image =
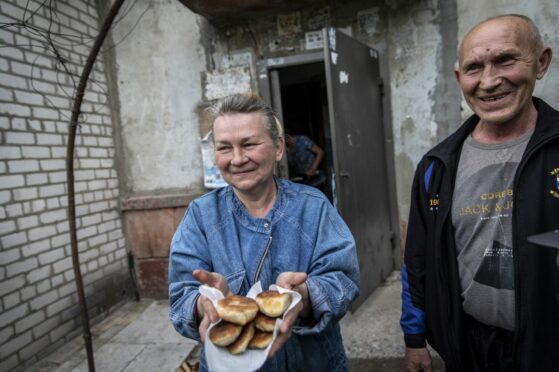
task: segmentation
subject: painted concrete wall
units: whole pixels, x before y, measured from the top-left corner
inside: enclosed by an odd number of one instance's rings
[[[470,112],[463,102],[452,72],[459,41],[471,26],[487,16],[505,12],[520,12],[533,17],[540,26],[545,42],[553,47],[559,45],[559,33],[554,27],[558,17],[553,0],[540,0],[528,3],[520,0],[474,1],[402,0],[383,4],[377,1],[358,1],[342,6],[331,4],[329,12],[310,10],[301,12],[301,28],[294,35],[279,34],[276,15],[261,17],[243,26],[213,27],[205,25],[182,5],[172,1],[140,2],[119,25],[120,33],[126,33],[144,9],[148,8],[135,30],[117,47],[117,55],[126,179],[126,185],[129,191],[150,191],[168,188],[195,187],[200,186],[201,172],[197,126],[191,110],[193,104],[201,98],[199,72],[207,69],[204,62],[207,55],[209,70],[232,67],[230,56],[238,52],[254,61],[260,55],[271,56],[304,53],[304,32],[324,26],[324,21],[348,30],[356,37],[380,50],[386,57],[388,67],[386,73],[389,81],[399,217],[405,223],[408,217],[410,189],[415,168],[424,153],[451,133]],[[559,102],[559,92],[554,88],[559,80],[559,58],[554,58],[550,73],[537,87],[537,93],[552,103]],[[365,18],[369,23],[369,29],[363,28]]]
[[[201,98],[200,72],[205,70],[205,57],[200,42],[199,18],[177,0],[141,0],[135,2],[124,18],[120,20],[112,34],[115,50],[120,109],[124,182],[125,190],[128,194],[147,192],[152,193],[167,189],[197,189],[202,187],[202,171],[198,124],[193,108]]]
[[[425,151],[438,141],[437,132],[438,127],[434,112],[437,81],[439,75],[437,58],[442,46],[442,40],[438,24],[439,9],[435,1],[421,1],[417,3],[403,4],[395,4],[394,11],[390,13],[387,38],[389,67],[389,78],[391,93],[392,125],[393,129],[398,203],[400,218],[407,221],[410,199],[410,190],[415,168]]]
[[[125,186],[131,192],[154,191],[172,188],[201,188],[201,164],[197,124],[191,108],[202,96],[199,72],[206,70],[206,55],[209,70],[229,67],[227,56],[239,51],[254,60],[259,54],[272,55],[304,53],[304,32],[309,30],[313,22],[320,26],[325,17],[335,26],[348,28],[354,36],[384,52],[387,58],[396,169],[396,182],[400,219],[407,221],[410,189],[415,167],[423,154],[455,129],[470,112],[464,103],[460,109],[461,95],[452,73],[458,41],[471,26],[487,16],[505,12],[520,12],[533,17],[540,26],[545,41],[553,47],[559,45],[559,33],[554,26],[558,19],[553,0],[540,0],[528,3],[519,0],[442,2],[435,0],[407,1],[403,0],[383,5],[376,1],[358,2],[343,6],[331,5],[329,14],[313,20],[308,13],[302,12],[302,29],[298,35],[280,36],[274,16],[260,18],[242,27],[218,28],[208,27],[180,3],[171,1],[140,1],[116,28],[115,41],[131,29],[140,16],[145,11],[133,32],[116,48],[126,181]],[[559,80],[559,58],[554,58],[550,74],[537,86],[537,93],[552,103],[559,102],[559,92],[554,88]],[[368,11],[373,25],[367,32],[360,28],[359,12]],[[449,3],[457,9],[445,13]]]
[[[391,111],[395,152],[397,190],[400,218],[406,221],[409,205],[409,191],[415,166],[424,152],[438,141],[439,128],[437,121],[441,122],[433,96],[440,92],[440,56],[444,53],[439,25],[440,17],[437,0],[407,1],[403,0],[386,5],[378,1],[355,1],[345,5],[330,4],[328,8],[302,10],[299,15],[300,27],[291,33],[280,32],[277,13],[240,25],[212,27],[177,2],[167,1],[148,2],[144,0],[139,2],[117,26],[113,34],[116,55],[122,138],[124,186],[129,194],[158,192],[174,188],[201,188],[202,170],[198,140],[198,125],[192,111],[193,105],[202,98],[200,72],[206,70],[206,58],[208,70],[226,69],[248,59],[255,79],[254,63],[261,54],[268,57],[309,52],[305,47],[305,32],[331,25],[341,28],[363,42],[376,48],[384,55],[389,67],[385,73],[390,83]],[[119,42],[132,28],[137,21],[137,26],[123,41]]]
[[[279,13],[259,17],[239,25],[209,25],[180,4],[171,0],[151,2],[144,0],[139,2],[118,25],[117,30],[123,36],[146,10],[133,32],[116,48],[124,162],[125,188],[129,193],[158,192],[173,188],[201,188],[202,170],[198,140],[198,125],[192,111],[193,105],[202,98],[200,72],[224,69],[249,60],[254,80],[254,63],[262,54],[266,57],[305,53],[305,32],[321,28],[326,23],[344,29],[360,40],[378,49],[385,61],[384,76],[388,81],[389,115],[392,128],[399,219],[404,230],[408,219],[411,186],[415,168],[424,153],[455,130],[470,112],[464,103],[453,73],[459,41],[471,26],[488,16],[508,12],[520,12],[532,17],[540,27],[546,43],[559,52],[559,31],[554,27],[559,19],[554,0],[539,0],[531,2],[517,0],[481,1],[400,0],[388,2],[376,1],[352,1],[342,5],[331,3],[327,12],[323,8],[302,10],[299,15],[300,27],[291,33],[280,33]],[[559,58],[555,56],[550,71],[544,80],[538,83],[536,93],[554,105],[559,107],[559,93],[555,88],[559,80]]]

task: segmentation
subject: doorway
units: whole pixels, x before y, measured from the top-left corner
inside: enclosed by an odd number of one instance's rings
[[[360,269],[361,294],[351,307],[354,311],[394,269],[396,252],[394,239],[393,214],[396,210],[391,210],[389,194],[396,191],[389,189],[389,178],[382,107],[383,103],[378,52],[333,28],[323,29],[324,48],[322,52],[262,60],[257,63],[260,93],[273,107],[284,124],[287,132],[299,132],[309,135],[326,152],[323,166],[328,177],[325,192],[349,227],[355,238]],[[280,176],[288,175],[286,161],[280,168]]]
[[[328,108],[326,82],[323,62],[310,63],[280,68],[277,69],[281,94],[281,115],[285,133],[291,136],[306,136],[324,151],[324,158],[319,167],[319,171],[325,176],[324,181],[316,185],[333,203],[334,200],[332,190],[333,156],[328,117]],[[288,177],[295,178],[292,170]]]

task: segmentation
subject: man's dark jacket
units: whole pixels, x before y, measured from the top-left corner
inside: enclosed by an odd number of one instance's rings
[[[411,206],[402,277],[402,316],[401,321],[407,347],[422,347],[426,340],[442,356],[449,371],[466,371],[470,369],[464,331],[462,303],[453,225],[451,219],[451,206],[458,162],[462,144],[480,119],[473,115],[453,134],[426,154],[418,166],[413,185]],[[527,240],[528,236],[559,229],[559,113],[540,99],[532,98],[538,112],[536,127],[518,166],[514,180],[512,229],[515,276],[515,308],[514,371],[557,371],[559,366],[559,286],[558,249],[531,244]]]

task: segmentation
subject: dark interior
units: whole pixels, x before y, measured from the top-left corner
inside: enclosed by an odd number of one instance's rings
[[[329,125],[326,81],[323,61],[282,68],[278,69],[281,93],[282,115],[286,133],[290,135],[306,135],[325,151],[325,157],[321,165],[321,169],[326,176],[326,181],[317,187],[323,191],[332,202],[332,183],[333,163],[332,148]]]

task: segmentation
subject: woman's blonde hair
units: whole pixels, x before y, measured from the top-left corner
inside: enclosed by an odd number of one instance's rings
[[[258,96],[254,94],[235,94],[223,98],[217,101],[207,108],[212,125],[211,128],[213,131],[213,125],[218,117],[228,115],[242,113],[260,113],[263,117],[263,122],[264,126],[274,143],[278,144],[283,135],[283,127],[276,114],[272,108],[262,99]]]

